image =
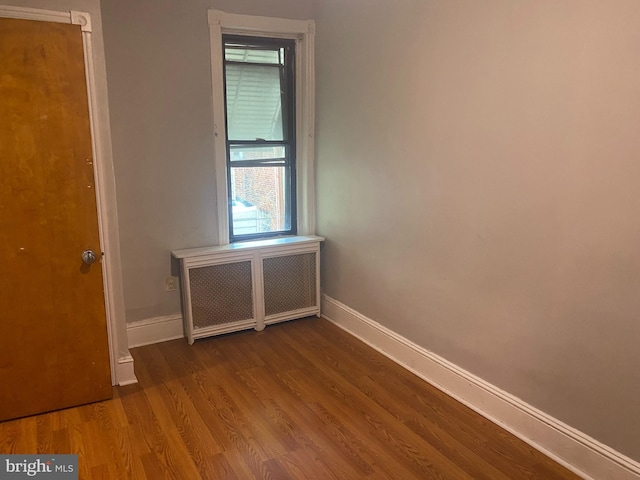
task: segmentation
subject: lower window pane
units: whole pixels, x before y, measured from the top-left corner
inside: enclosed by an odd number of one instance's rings
[[[282,231],[291,230],[289,198],[286,178],[287,174],[287,167],[233,167],[231,169],[232,227],[233,236]]]

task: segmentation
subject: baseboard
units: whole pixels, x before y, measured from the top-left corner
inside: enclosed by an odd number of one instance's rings
[[[182,318],[181,314],[166,316],[156,317],[135,322],[129,323],[127,325],[128,347],[130,348],[152,344],[184,337]]]
[[[131,355],[126,355],[126,356],[119,358],[116,365],[116,384],[122,386],[137,383],[137,378],[134,371],[134,360]]]
[[[415,344],[394,332],[330,297],[322,295],[322,316],[446,393],[507,430],[580,476],[588,480],[640,480],[640,464],[572,427],[530,405],[435,354]]]

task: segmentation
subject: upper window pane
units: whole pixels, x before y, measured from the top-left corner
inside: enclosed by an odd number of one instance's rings
[[[284,140],[284,136],[282,116],[281,81],[280,67],[276,65],[272,67],[246,63],[242,64],[227,64],[225,69],[226,86],[227,130],[228,140]]]

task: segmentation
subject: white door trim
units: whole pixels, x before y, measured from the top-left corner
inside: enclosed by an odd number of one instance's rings
[[[133,364],[126,343],[118,339],[126,339],[126,325],[121,312],[124,312],[124,298],[119,273],[121,269],[118,240],[118,232],[115,195],[106,193],[115,189],[106,188],[115,182],[111,155],[106,153],[109,137],[99,119],[98,111],[99,107],[94,64],[95,58],[92,41],[92,26],[90,13],[71,11],[55,11],[0,5],[0,17],[80,25],[82,30],[87,90],[89,103],[97,209],[101,247],[104,256],[102,261],[105,304],[109,345],[112,385],[134,383],[136,379],[133,370]]]

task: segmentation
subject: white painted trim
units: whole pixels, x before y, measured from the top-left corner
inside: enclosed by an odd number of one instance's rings
[[[184,338],[183,323],[182,315],[177,314],[168,316],[156,317],[147,319],[127,324],[128,347],[131,348],[172,340],[180,338]]]
[[[640,463],[599,442],[591,437],[547,414],[437,355],[412,342],[336,300],[323,294],[322,299],[322,316],[374,348],[389,358],[521,439],[585,479],[602,480],[640,480]]]
[[[216,23],[221,25],[225,32],[241,34],[266,35],[278,35],[284,38],[292,38],[292,35],[303,35],[307,33],[309,28],[309,22],[314,22],[311,20],[300,20],[272,17],[268,17],[228,13],[220,10],[212,9],[208,9],[208,20],[210,25]]]
[[[17,7],[0,5],[0,18],[9,18],[29,20],[54,22],[57,23],[70,23],[70,16],[69,12],[38,9],[35,9],[23,7]]]
[[[298,235],[314,235],[316,227],[315,206],[315,87],[315,64],[314,60],[315,40],[315,23],[310,20],[305,23],[307,29],[302,41],[298,42],[296,71],[298,98],[296,104],[297,109],[296,113],[298,137],[297,148],[297,158],[302,160],[297,163],[297,210],[304,213],[297,218]]]
[[[97,144],[101,141],[97,109],[95,74],[93,59],[93,49],[91,33],[91,29],[85,30],[82,24],[91,25],[90,14],[81,12],[70,12],[70,23],[74,24],[74,18],[82,28],[84,59],[90,121],[96,200],[101,252],[107,252],[104,225],[105,210],[103,206],[106,200],[103,194],[104,190],[102,173],[99,169],[102,157]],[[117,342],[114,339],[115,326],[112,321],[113,306],[110,301],[111,296],[109,287],[108,289],[111,267],[110,263],[103,257],[102,266],[105,303],[105,310],[107,321],[108,338],[110,351],[112,384],[119,383],[117,377],[118,367],[115,361],[119,356],[115,346]]]
[[[92,32],[92,25],[91,18],[89,14],[85,12],[74,11],[70,11],[71,23],[75,25],[80,25],[83,32]]]
[[[134,361],[131,355],[127,355],[118,359],[116,376],[118,379],[118,385],[123,386],[132,384],[137,383],[137,379],[135,375],[134,368]]]
[[[212,21],[210,11],[209,13],[211,66],[212,82],[213,133],[214,139],[214,169],[216,189],[218,231],[218,245],[225,245],[229,243],[229,216],[226,156],[226,147],[225,143],[226,133],[223,84],[224,86],[222,63],[223,65],[222,50],[222,30],[220,21]]]
[[[296,120],[297,136],[296,151],[297,215],[298,235],[313,235],[315,231],[314,129],[315,115],[315,85],[314,52],[315,24],[313,20],[297,20],[226,13],[219,10],[211,9],[207,11],[210,30],[214,153],[214,161],[216,181],[218,224],[218,245],[225,245],[229,243],[229,222],[226,154],[226,132],[224,108],[222,41],[223,33],[296,39]]]
[[[124,312],[124,298],[121,284],[117,278],[121,267],[118,239],[118,227],[116,217],[116,201],[114,195],[107,195],[107,185],[115,185],[112,160],[107,148],[109,140],[108,127],[100,123],[99,106],[95,73],[91,15],[87,12],[71,11],[58,11],[6,6],[0,5],[0,17],[81,25],[82,32],[85,69],[90,118],[97,208],[101,249],[105,253],[102,261],[105,305],[110,356],[111,376],[113,385],[131,382],[131,378],[135,379],[132,362],[129,371],[121,366],[120,359],[127,358],[133,362],[126,349],[118,343],[119,332],[124,335],[124,318],[118,319],[117,312]]]

